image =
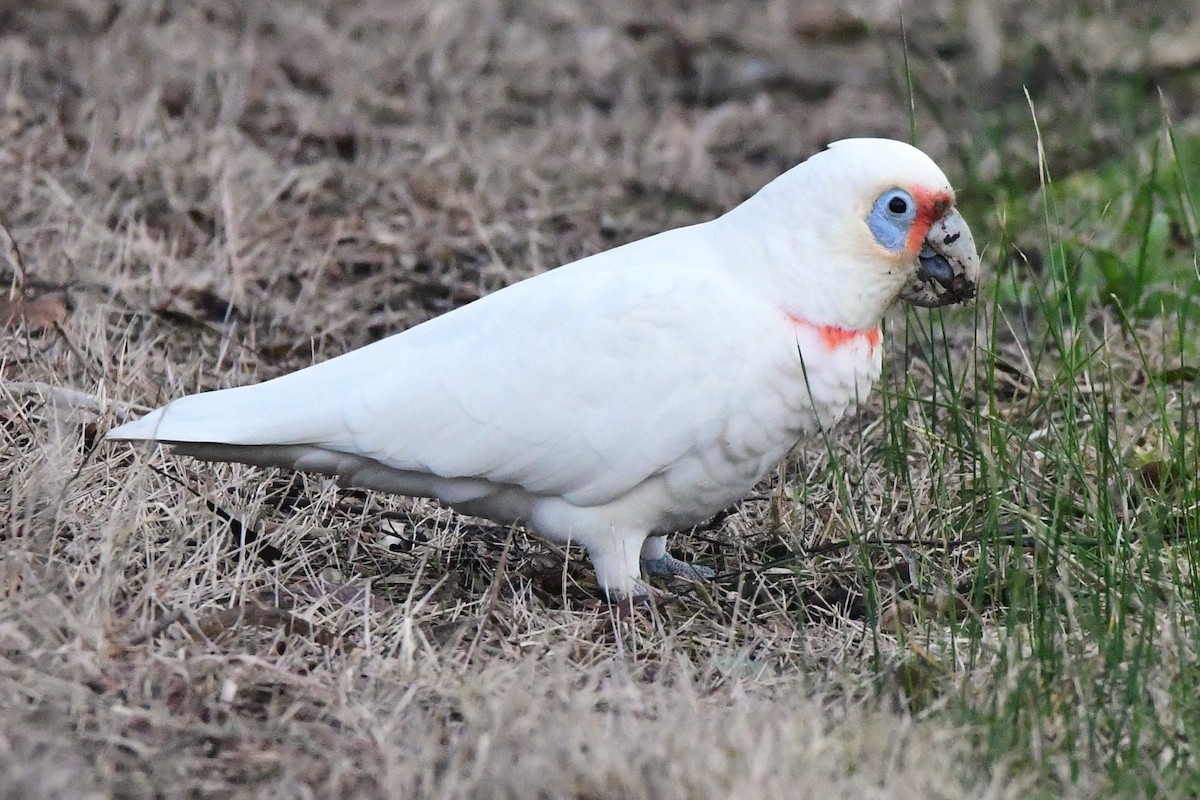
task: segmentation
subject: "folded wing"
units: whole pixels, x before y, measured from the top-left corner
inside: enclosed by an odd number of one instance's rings
[[[693,449],[712,444],[749,385],[742,371],[753,368],[755,326],[740,318],[760,310],[723,272],[688,260],[688,249],[654,237],[518,284],[403,333],[332,360],[261,384],[185,397],[110,433],[110,438],[187,443],[180,449],[203,458],[283,465],[351,476],[351,482],[387,487],[378,471],[395,472],[398,492],[442,495],[451,483],[468,494],[485,495],[491,487],[516,486],[536,495],[560,496],[578,505],[604,504],[665,469]]]

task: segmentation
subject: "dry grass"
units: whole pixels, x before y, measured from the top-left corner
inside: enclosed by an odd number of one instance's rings
[[[995,671],[1004,632],[983,608],[983,655],[955,653],[961,631],[926,617],[946,611],[945,593],[976,565],[967,550],[928,565],[944,595],[927,605],[912,584],[913,553],[892,547],[843,547],[779,569],[753,570],[773,557],[882,530],[924,535],[931,507],[969,524],[973,502],[945,489],[973,478],[970,464],[941,462],[937,437],[916,437],[904,479],[871,454],[886,433],[878,398],[828,451],[820,442],[800,453],[792,470],[718,525],[676,543],[734,576],[714,587],[670,585],[653,611],[618,624],[596,600],[586,564],[515,532],[479,526],[429,504],[334,489],[329,482],[97,444],[112,423],[179,394],[270,377],[412,325],[517,279],[609,246],[718,213],[830,139],[853,134],[908,135],[893,8],[840,12],[825,4],[711,2],[687,18],[662,3],[634,16],[571,0],[528,4],[412,2],[38,2],[0,11],[0,181],[11,284],[37,298],[65,288],[71,309],[13,320],[0,345],[0,507],[7,509],[0,564],[0,796],[37,798],[94,796],[441,797],[1021,797],[1029,783],[1020,769],[980,761],[977,730],[945,709],[948,695]],[[957,35],[953,20],[969,3],[913,12],[914,73],[995,84],[995,35],[977,26]],[[913,345],[907,387],[918,394],[934,382],[925,361],[968,362],[974,333],[960,318],[947,351],[922,357]],[[966,146],[965,116],[921,126],[922,140],[941,158]],[[956,61],[932,58],[947,41],[967,49]],[[1072,779],[1082,796],[1100,779],[1087,769]]]

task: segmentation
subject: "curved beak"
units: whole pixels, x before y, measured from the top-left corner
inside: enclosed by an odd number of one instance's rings
[[[931,225],[918,256],[917,271],[900,292],[900,299],[920,307],[937,307],[968,301],[975,296],[980,270],[980,262],[969,226],[957,210],[951,207],[942,217]]]

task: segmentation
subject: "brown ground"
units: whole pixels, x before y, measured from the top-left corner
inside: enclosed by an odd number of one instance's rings
[[[1020,797],[1022,782],[976,763],[969,730],[927,713],[914,716],[889,675],[924,651],[896,634],[914,599],[899,597],[873,630],[857,576],[864,566],[903,596],[907,555],[890,549],[860,557],[843,548],[787,568],[750,569],[792,549],[847,538],[868,514],[892,515],[902,531],[926,515],[881,467],[854,478],[853,494],[883,498],[865,508],[843,502],[840,484],[861,462],[859,428],[879,417],[878,402],[847,427],[835,470],[822,445],[802,453],[793,474],[711,530],[679,539],[679,548],[744,577],[712,587],[668,586],[657,610],[619,626],[595,600],[586,562],[428,504],[334,489],[328,481],[172,458],[97,441],[113,423],[179,394],[267,378],[405,328],[508,283],[603,248],[717,214],[828,141],[848,135],[909,136],[898,19],[892,3],[708,3],[688,15],[662,2],[634,15],[579,2],[60,2],[40,0],[0,8],[0,215],[11,238],[4,275],[18,290],[0,312],[10,322],[0,346],[0,506],[6,509],[0,566],[0,795],[15,797],[151,796],[386,797]],[[1028,64],[1005,36],[1029,13],[947,1],[914,10],[906,21],[920,97],[919,138],[955,178],[1032,167],[1031,139],[982,145],[981,98],[1019,95],[1006,74],[1052,83],[1067,67],[1049,44]],[[1097,129],[1089,147],[1113,149],[1118,134]],[[1040,28],[1047,42],[1084,33]],[[1048,101],[1050,115],[1087,112]]]

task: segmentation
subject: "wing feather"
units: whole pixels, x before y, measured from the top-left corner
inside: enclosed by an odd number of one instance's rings
[[[608,502],[673,464],[690,451],[716,441],[733,406],[744,402],[747,363],[752,363],[763,303],[747,294],[724,270],[715,269],[694,228],[677,230],[619,248],[517,284],[401,334],[324,363],[259,385],[185,397],[138,421],[114,430],[112,437],[248,445],[306,445],[361,456],[395,470],[520,487],[533,494],[561,496],[582,506]]]

